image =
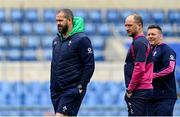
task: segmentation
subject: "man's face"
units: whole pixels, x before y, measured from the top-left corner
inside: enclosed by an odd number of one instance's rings
[[[69,26],[68,28],[68,21],[65,17],[65,14],[62,12],[58,13],[56,16],[56,20],[58,31],[63,34],[66,34],[68,30]]]
[[[156,46],[156,45],[160,44],[160,43],[162,39],[162,35],[158,29],[154,28],[150,29],[148,29],[147,34],[147,38],[152,46]]]
[[[135,37],[137,35],[139,28],[138,24],[136,23],[135,22],[133,16],[128,16],[125,21],[125,27],[128,34],[128,36],[133,37]]]

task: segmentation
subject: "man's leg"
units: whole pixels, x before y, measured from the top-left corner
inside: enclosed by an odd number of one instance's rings
[[[57,113],[56,112],[55,117],[64,117],[65,115],[61,113]]]
[[[128,115],[131,116],[146,116],[148,115],[148,111],[149,101],[151,99],[152,95],[152,90],[136,90],[138,91],[134,91],[132,96],[129,99],[125,94],[125,99],[127,104],[128,110]]]
[[[173,116],[174,104],[175,106],[176,99],[163,99],[159,100],[156,104],[156,109],[155,109],[157,116]]]
[[[82,94],[79,94],[79,92],[77,88],[72,88],[74,89],[68,89],[68,90],[64,92],[65,93],[61,95],[61,99],[59,100],[58,107],[56,111],[56,115],[59,116],[77,116],[77,114],[79,110],[82,100],[85,94],[85,90]]]

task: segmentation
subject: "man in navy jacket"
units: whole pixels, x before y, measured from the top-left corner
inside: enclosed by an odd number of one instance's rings
[[[57,36],[53,41],[53,55],[51,63],[51,80],[50,84],[51,98],[56,116],[76,116],[80,107],[81,103],[86,92],[86,88],[93,74],[95,65],[93,49],[89,38],[84,34],[84,22],[82,18],[78,17],[74,17],[72,11],[69,9],[62,9],[57,12],[56,17],[57,26],[58,30],[58,34]]]
[[[175,78],[175,72],[176,58],[176,54],[173,49],[172,49],[166,44],[162,43],[163,36],[162,35],[162,31],[159,25],[151,25],[148,27],[147,36],[147,37],[152,47],[153,51],[154,72],[153,79],[153,88],[154,86],[153,94],[153,98],[151,102],[150,111],[149,111],[151,116],[172,116],[174,107],[177,97],[176,87]]]
[[[129,36],[133,38],[133,40],[128,52],[125,62],[124,71],[126,87],[127,89],[126,93],[125,98],[128,108],[128,115],[131,116],[146,116],[147,114],[147,107],[149,103],[149,99],[151,99],[152,91],[153,88],[152,85],[153,66],[152,59],[152,53],[149,42],[146,38],[143,33],[143,22],[141,17],[137,14],[133,14],[133,15],[128,16],[125,21],[125,24],[126,30]]]

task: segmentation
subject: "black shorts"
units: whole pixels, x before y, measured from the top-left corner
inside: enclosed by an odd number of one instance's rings
[[[65,90],[58,93],[53,93],[51,98],[55,113],[59,113],[63,114],[67,116],[77,116],[78,112],[84,96],[86,92],[86,90],[84,90],[80,95],[79,90],[79,89],[75,87],[74,88],[68,89]]]

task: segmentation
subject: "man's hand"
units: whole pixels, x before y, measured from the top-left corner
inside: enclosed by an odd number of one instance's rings
[[[127,89],[126,92],[127,97],[130,98],[132,95],[132,91],[131,91]]]

